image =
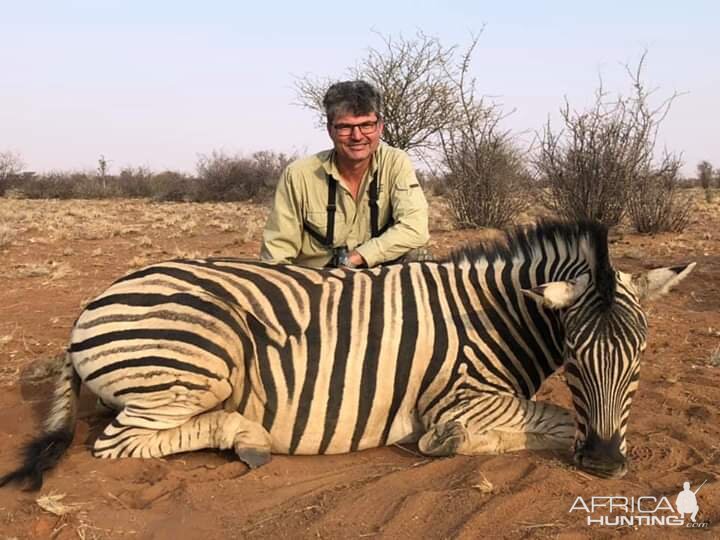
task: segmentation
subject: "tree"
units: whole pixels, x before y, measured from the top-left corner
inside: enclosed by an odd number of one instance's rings
[[[451,115],[452,121],[439,133],[442,152],[442,163],[447,172],[445,178],[449,203],[457,225],[461,227],[503,227],[513,222],[528,205],[528,199],[523,188],[528,186],[528,175],[523,162],[523,158],[509,132],[501,129],[500,124],[504,116],[498,105],[485,103],[483,99],[477,96],[476,80],[469,75],[471,57],[478,40],[476,36],[464,55],[458,69],[457,76],[448,71],[447,78],[454,85],[453,92],[457,100]]]
[[[456,46],[446,47],[436,38],[418,31],[414,38],[384,36],[380,34],[383,44],[381,48],[370,48],[366,57],[353,68],[348,70],[350,78],[367,80],[382,93],[384,101],[383,115],[385,126],[383,138],[390,145],[425,156],[438,148],[438,136],[440,131],[448,127],[454,120],[452,113],[456,110],[457,97],[456,90],[447,75],[454,71]],[[319,125],[324,127],[325,119],[322,101],[327,88],[335,81],[327,78],[321,79],[305,76],[296,81],[295,86],[299,104],[318,113]]]
[[[704,160],[697,164],[697,174],[698,180],[701,186],[706,190],[710,188],[713,176],[713,167],[708,161]]]
[[[0,152],[0,196],[4,195],[11,182],[23,169],[24,165],[19,155],[9,151]]]

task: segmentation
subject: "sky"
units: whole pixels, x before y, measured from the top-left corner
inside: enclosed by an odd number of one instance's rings
[[[66,1],[0,0],[0,151],[18,153],[27,170],[94,170],[101,155],[108,161],[111,174],[126,166],[193,172],[199,156],[217,151],[244,156],[263,149],[300,155],[326,149],[330,142],[312,112],[297,105],[296,80],[304,75],[340,79],[373,47],[383,47],[379,34],[411,37],[419,30],[440,39],[444,45],[467,46],[473,34],[483,31],[470,66],[479,91],[510,112],[503,125],[526,143],[549,120],[557,122],[558,110],[566,98],[576,110],[589,106],[600,79],[610,92],[629,94],[631,87],[623,65],[635,65],[647,50],[644,78],[657,103],[676,92],[680,93],[661,127],[658,146],[683,155],[685,175],[693,175],[698,161],[707,160],[720,168],[720,38],[720,1],[515,1],[415,0],[345,2],[311,1],[296,2],[182,1]]]

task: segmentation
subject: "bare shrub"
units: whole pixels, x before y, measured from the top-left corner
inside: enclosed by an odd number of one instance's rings
[[[707,161],[704,160],[697,164],[697,178],[700,185],[704,190],[705,194],[705,198],[708,203],[712,202],[712,193],[711,188],[713,177],[713,166]]]
[[[660,165],[653,169],[648,169],[637,177],[634,182],[628,200],[628,210],[631,221],[635,229],[641,233],[655,233],[664,231],[677,232],[684,230],[688,223],[693,205],[691,195],[680,191],[681,182],[679,171],[682,164],[681,160],[674,156],[666,155]]]
[[[500,228],[512,223],[527,206],[527,199],[524,195],[523,187],[528,188],[527,175],[522,157],[509,132],[500,130],[499,125],[504,116],[497,105],[485,105],[482,99],[476,98],[475,80],[467,78],[472,51],[477,43],[476,37],[463,58],[457,79],[448,72],[448,79],[454,83],[457,100],[452,124],[440,132],[441,146],[450,207],[457,225],[462,228],[479,227],[491,227]]]
[[[10,188],[14,180],[19,176],[24,165],[19,155],[9,151],[4,152],[0,152],[0,196],[4,195],[6,191]]]
[[[165,171],[151,176],[150,196],[153,200],[167,202],[171,201],[178,202],[188,202],[197,200],[197,191],[198,183],[196,179],[187,175],[173,171]]]
[[[123,167],[116,179],[117,190],[123,197],[130,198],[148,198],[154,195],[154,181],[152,172],[148,169],[144,167]]]
[[[447,197],[449,190],[447,181],[444,174],[437,171],[432,171],[416,170],[416,176],[421,184],[426,195],[430,195],[438,197]]]
[[[57,171],[53,171],[49,173],[25,178],[14,187],[25,197],[31,199],[68,199],[75,198],[74,184],[83,180],[85,176],[83,173],[78,173]]]
[[[198,179],[196,196],[195,200],[199,202],[218,201],[239,201],[270,196],[282,171],[290,163],[291,158],[282,153],[277,153],[269,151],[255,152],[249,157],[228,156],[220,152],[214,152],[209,156],[200,156],[197,166]]]
[[[641,78],[645,55],[643,55],[636,70],[626,67],[634,92],[629,96],[610,98],[601,83],[595,94],[594,103],[589,109],[579,112],[572,109],[567,101],[560,112],[564,126],[564,130],[556,131],[548,123],[540,137],[539,151],[534,161],[535,169],[542,184],[547,187],[546,204],[559,215],[568,219],[582,219],[599,221],[609,226],[618,224],[625,214],[630,195],[634,193],[636,205],[644,204],[640,198],[644,193],[636,188],[636,183],[658,177],[646,171],[663,169],[652,164],[657,132],[677,94],[662,102],[659,107],[652,109],[649,104],[650,93],[646,90]],[[657,202],[649,195],[647,215],[652,213]]]

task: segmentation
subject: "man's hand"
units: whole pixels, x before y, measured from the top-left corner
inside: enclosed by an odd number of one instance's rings
[[[355,250],[348,254],[346,259],[345,266],[352,268],[357,268],[365,266],[365,261],[361,255]]]

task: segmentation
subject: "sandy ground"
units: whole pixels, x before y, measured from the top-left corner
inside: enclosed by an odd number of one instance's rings
[[[600,480],[575,470],[568,452],[518,453],[505,456],[426,459],[413,448],[391,447],[338,456],[291,457],[275,456],[270,464],[250,472],[229,453],[206,451],[153,460],[98,461],[90,456],[90,444],[109,419],[97,413],[92,396],[84,393],[74,445],[39,493],[26,493],[13,486],[0,490],[0,538],[116,539],[343,538],[605,538],[628,535],[636,538],[720,537],[720,204],[703,204],[696,210],[692,225],[681,235],[638,236],[621,229],[611,235],[615,266],[627,271],[697,261],[697,269],[677,290],[648,308],[651,332],[629,427],[630,471],[622,480]],[[16,465],[18,447],[38,429],[50,390],[49,377],[81,307],[117,277],[148,262],[182,256],[234,255],[255,257],[265,210],[249,205],[150,204],[146,202],[20,201],[0,199],[0,472]],[[686,480],[695,488],[704,480],[708,481],[698,493],[698,522],[708,522],[707,529],[637,526],[602,527],[588,525],[585,512],[568,512],[579,496],[588,502],[592,496],[668,497],[672,503]],[[440,253],[488,233],[452,231],[440,202],[435,201],[433,222],[434,249]],[[559,375],[544,386],[540,397],[568,406],[570,397]]]

